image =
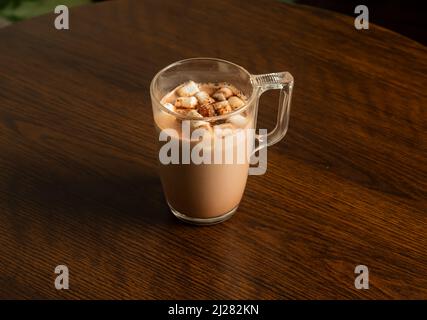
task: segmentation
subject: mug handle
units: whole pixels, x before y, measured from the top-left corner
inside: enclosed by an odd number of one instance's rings
[[[277,73],[273,73],[257,75],[251,75],[251,81],[254,87],[259,89],[258,98],[265,92],[274,89],[280,89],[280,94],[276,125],[274,129],[266,134],[262,135],[256,135],[258,142],[258,146],[253,150],[252,154],[267,146],[270,146],[280,141],[286,134],[289,125],[290,107],[294,81],[293,76],[288,72],[281,72]]]

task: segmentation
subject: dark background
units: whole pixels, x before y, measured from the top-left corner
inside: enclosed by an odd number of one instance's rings
[[[369,10],[369,17],[371,22],[397,32],[424,44],[427,44],[427,11],[425,1],[399,0],[383,1],[385,0],[360,0],[356,1],[348,0],[295,0],[296,3],[314,6],[354,16],[354,8],[358,5],[362,4],[367,6]]]
[[[351,16],[355,16],[354,9],[357,5],[363,4],[369,8],[370,22],[377,24],[399,33],[417,41],[425,45],[427,42],[427,20],[425,17],[427,13],[425,1],[403,0],[392,0],[390,1],[380,0],[289,0],[275,0],[288,3],[308,5],[322,8]],[[86,4],[91,2],[110,1],[120,1],[118,0],[0,0],[0,27],[16,21],[25,19],[51,11],[57,4],[64,4],[69,6]],[[207,1],[215,1],[213,0],[204,0]]]

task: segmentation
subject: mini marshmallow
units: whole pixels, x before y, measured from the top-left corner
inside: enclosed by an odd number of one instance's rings
[[[244,101],[238,97],[237,96],[233,96],[228,99],[228,102],[232,108],[232,109],[236,109],[239,108],[244,105]]]
[[[184,84],[180,87],[177,90],[177,94],[181,97],[188,97],[192,96],[198,92],[199,92],[199,88],[197,84],[193,81],[188,81],[188,82]]]
[[[226,99],[225,95],[221,92],[217,92],[213,94],[212,97],[214,98],[218,101],[225,101]]]
[[[194,129],[202,127],[210,128],[210,126],[208,122],[200,120],[201,121],[195,120],[191,120],[190,125],[192,129]],[[188,118],[189,117],[193,117],[202,118],[204,117],[195,110],[192,110],[187,113]]]
[[[211,96],[218,90],[218,86],[214,84],[210,83],[203,83],[199,85],[200,90],[205,92],[209,95]]]
[[[198,112],[204,117],[211,117],[216,115],[214,107],[210,104],[204,104],[206,105],[199,106],[197,109]]]
[[[247,118],[239,114],[238,115],[234,115],[229,117],[228,121],[234,125],[238,127],[242,128],[246,125],[247,121]]]
[[[214,104],[213,105],[214,108],[217,114],[222,115],[228,113],[232,111],[232,109],[227,100],[223,101],[221,101]]]
[[[218,93],[222,93],[226,99],[232,96],[233,95],[233,91],[230,88],[226,87],[222,87],[216,92]]]
[[[193,130],[199,128],[211,129],[210,128],[210,126],[208,122],[204,121],[191,121],[190,125]]]
[[[223,107],[229,106],[229,104],[227,100],[223,101],[217,102],[213,104],[213,107],[216,109],[225,108]]]
[[[196,93],[195,96],[197,99],[200,105],[203,105],[215,102],[215,100],[211,98],[207,92],[203,91],[200,91]]]
[[[194,110],[190,110],[189,112],[188,110],[187,116],[190,117],[203,118],[203,116],[202,115],[197,112],[199,111]]]
[[[178,97],[175,102],[175,107],[186,108],[194,108],[197,104],[198,102],[196,98],[194,97]]]

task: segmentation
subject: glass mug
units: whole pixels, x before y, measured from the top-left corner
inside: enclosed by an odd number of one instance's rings
[[[173,214],[178,218],[186,222],[201,225],[215,224],[226,220],[232,216],[238,207],[243,195],[250,166],[249,156],[243,161],[200,163],[184,161],[184,145],[191,150],[199,140],[193,141],[190,136],[184,136],[184,123],[200,122],[200,118],[193,118],[178,114],[165,107],[161,102],[163,97],[181,84],[190,80],[199,83],[229,83],[243,92],[247,99],[245,105],[227,114],[202,118],[214,128],[218,124],[223,124],[236,119],[246,119],[242,122],[233,125],[235,129],[237,125],[244,129],[255,129],[256,125],[259,99],[262,93],[268,90],[275,89],[280,89],[280,98],[276,126],[270,133],[254,135],[259,147],[249,150],[248,136],[231,137],[234,142],[231,146],[236,153],[236,147],[245,144],[252,155],[261,148],[275,144],[285,136],[288,128],[292,91],[294,82],[291,74],[287,72],[253,75],[242,67],[224,60],[213,58],[193,58],[176,62],[164,68],[155,75],[150,86],[150,92],[155,126],[159,134],[158,141],[159,160],[162,148],[166,143],[177,142],[180,147],[179,163],[166,163],[159,161],[159,171],[166,200]],[[166,129],[173,130],[178,134],[165,139],[160,133]],[[208,147],[216,149],[216,145],[211,143]],[[230,131],[232,136],[236,131]],[[227,151],[227,147],[222,148]]]

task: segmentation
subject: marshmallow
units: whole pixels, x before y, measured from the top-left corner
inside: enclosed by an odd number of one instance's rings
[[[204,83],[199,85],[200,89],[201,90],[205,92],[209,95],[211,96],[217,91],[218,87],[216,84],[208,83]]]
[[[232,96],[233,95],[233,91],[230,88],[226,87],[222,87],[215,93],[222,93],[226,99]]]
[[[210,128],[210,126],[208,122],[200,120],[191,120],[190,125],[192,129],[194,129],[202,127]],[[187,115],[189,117],[203,118],[204,117],[195,110],[192,110],[188,112]]]
[[[204,117],[212,117],[216,115],[215,112],[214,107],[210,104],[204,104],[206,105],[199,106],[197,109],[198,112]]]
[[[213,94],[212,97],[214,98],[218,101],[225,101],[226,99],[225,95],[221,92],[217,92]]]
[[[214,104],[213,105],[214,108],[217,114],[222,115],[228,113],[232,111],[232,109],[227,100],[223,101],[221,101]]]
[[[199,128],[211,129],[210,128],[210,126],[208,122],[204,121],[193,121],[195,120],[191,121],[190,125],[193,130]]]
[[[197,99],[200,105],[203,105],[215,102],[215,100],[211,98],[207,92],[203,91],[200,91],[196,93],[195,96]]]
[[[175,102],[175,107],[186,108],[194,108],[197,104],[198,103],[196,98],[194,97],[178,97]]]
[[[189,112],[188,110],[187,116],[190,117],[203,118],[203,116],[202,115],[197,112],[199,111],[194,110],[190,110]]]
[[[224,100],[226,101],[222,101],[214,103],[213,106],[216,109],[222,108],[228,106],[229,106],[229,105],[228,101]]]
[[[229,122],[236,126],[241,128],[245,127],[245,126],[247,122],[247,118],[239,114],[231,116],[228,118],[228,122]]]
[[[181,97],[188,97],[192,96],[198,92],[199,92],[199,88],[197,84],[193,81],[188,81],[188,82],[184,84],[180,87],[177,90],[177,94]]]
[[[236,109],[239,108],[244,105],[244,101],[238,97],[237,96],[233,96],[228,99],[228,102],[232,108],[232,109]]]

